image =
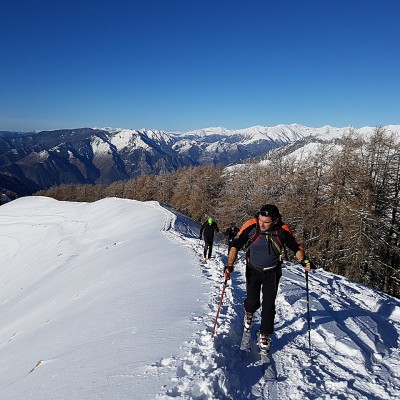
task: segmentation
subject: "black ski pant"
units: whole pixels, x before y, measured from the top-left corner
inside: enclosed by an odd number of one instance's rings
[[[247,297],[244,303],[244,307],[247,312],[253,313],[261,307],[261,320],[260,333],[272,334],[274,330],[275,306],[275,300],[277,295],[280,277],[282,276],[282,269],[280,265],[273,269],[265,271],[258,271],[247,264],[246,271],[246,285]],[[262,302],[261,304],[260,297],[262,292]]]
[[[212,254],[213,244],[213,238],[208,237],[204,237],[204,243],[205,241],[204,248],[204,258],[207,258],[207,252],[208,254],[208,258],[210,259]]]
[[[233,243],[233,239],[229,239],[228,242],[228,256]]]

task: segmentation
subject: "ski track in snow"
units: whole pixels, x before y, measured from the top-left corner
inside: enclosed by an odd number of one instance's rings
[[[189,248],[199,260],[198,264],[206,278],[209,286],[209,300],[205,314],[192,318],[200,326],[189,342],[183,344],[181,356],[162,359],[147,368],[146,375],[163,375],[174,376],[171,383],[160,390],[157,399],[269,399],[295,400],[310,399],[400,399],[400,369],[399,338],[400,324],[399,301],[391,297],[322,270],[313,271],[309,276],[312,351],[309,356],[306,294],[303,267],[285,262],[277,300],[277,312],[271,353],[278,378],[277,386],[274,390],[263,380],[260,368],[249,365],[257,359],[256,334],[259,324],[257,313],[253,329],[253,348],[251,353],[243,354],[239,349],[242,331],[243,303],[245,297],[244,256],[240,251],[231,280],[227,285],[214,337],[210,337],[223,285],[223,267],[227,261],[227,246],[216,242],[213,251],[213,258],[205,264],[201,264],[203,244],[198,238],[199,227],[182,215],[165,210],[166,216],[164,230],[171,240]]]

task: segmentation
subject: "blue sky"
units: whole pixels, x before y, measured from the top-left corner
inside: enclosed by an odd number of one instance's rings
[[[0,0],[0,130],[26,130],[92,127],[154,128],[170,131],[183,131],[214,126],[238,129],[255,125],[300,124],[317,128],[327,124],[340,127],[351,125],[355,127],[400,124],[400,0],[86,0]]]

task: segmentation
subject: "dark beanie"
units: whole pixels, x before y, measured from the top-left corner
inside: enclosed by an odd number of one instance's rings
[[[270,216],[273,219],[281,219],[281,215],[277,206],[273,204],[266,204],[261,207],[260,212],[267,212],[269,217]]]

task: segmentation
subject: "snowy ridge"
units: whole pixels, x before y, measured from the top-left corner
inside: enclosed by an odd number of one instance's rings
[[[211,334],[223,283],[222,269],[227,260],[225,244],[217,242],[211,261],[201,265],[202,244],[198,238],[199,225],[181,214],[163,208],[157,203],[110,198],[91,203],[67,203],[41,197],[25,197],[0,207],[0,272],[1,280],[0,303],[0,394],[6,400],[105,399],[232,399],[272,398],[284,400],[325,399],[400,399],[400,300],[322,270],[310,272],[310,291],[312,358],[308,355],[308,344],[304,271],[299,265],[286,263],[277,300],[276,328],[273,339],[272,356],[278,379],[277,392],[271,393],[259,367],[251,365],[258,357],[255,340],[251,354],[243,356],[239,349],[245,293],[244,261],[242,252],[226,290],[214,338]],[[256,314],[253,336],[259,325]]]
[[[94,203],[61,202],[42,197],[24,197],[0,207],[0,271],[1,275],[0,316],[2,323],[0,329],[0,391],[2,399],[13,400],[25,399],[38,400],[73,399],[130,399],[136,395],[138,399],[153,398],[165,378],[153,376],[149,381],[139,377],[146,365],[173,352],[178,354],[180,344],[192,334],[195,326],[187,321],[192,314],[201,312],[202,287],[199,281],[202,274],[191,266],[191,258],[181,246],[175,245],[162,233],[167,226],[172,226],[174,216],[155,203],[143,203],[120,199],[104,199]]]
[[[246,128],[238,129],[229,129],[221,127],[199,129],[183,133],[170,133],[178,138],[184,138],[193,140],[204,139],[208,137],[238,137],[245,143],[249,143],[253,141],[264,140],[268,139],[273,141],[292,142],[306,138],[310,136],[325,140],[330,140],[340,137],[349,132],[351,127],[335,127],[328,125],[317,128],[309,127],[297,124],[279,124],[275,126],[265,126],[257,125]],[[376,128],[370,127],[365,127],[358,130],[354,129],[360,133],[369,134]],[[395,132],[399,131],[400,126],[388,126]]]
[[[136,136],[140,133],[155,143],[171,145],[176,150],[182,153],[186,152],[193,146],[201,147],[205,151],[211,153],[227,151],[234,149],[238,146],[249,146],[256,144],[268,142],[273,143],[278,146],[303,140],[307,138],[311,138],[328,142],[342,137],[352,129],[357,132],[366,137],[374,132],[375,127],[363,127],[358,129],[350,127],[335,127],[328,125],[317,128],[309,127],[297,124],[281,124],[274,126],[265,126],[257,125],[246,128],[238,129],[229,129],[222,127],[212,127],[184,132],[167,132],[159,130],[155,130],[143,129],[139,130],[127,129],[103,128],[106,131],[112,134],[112,141],[117,142],[117,138],[124,136],[123,145],[116,145],[118,149],[132,145],[132,137]],[[400,138],[400,126],[396,125],[390,125],[384,128],[390,133],[398,134]],[[138,147],[142,146],[147,149],[147,144],[141,141],[136,144]]]
[[[107,131],[111,134],[110,137],[110,141],[116,148],[119,151],[123,149],[131,147],[134,148],[143,148],[152,152],[152,148],[143,140],[142,136],[143,136],[159,144],[169,143],[172,141],[170,136],[165,132],[158,130],[148,130],[144,129],[140,130],[124,129],[110,129]]]

